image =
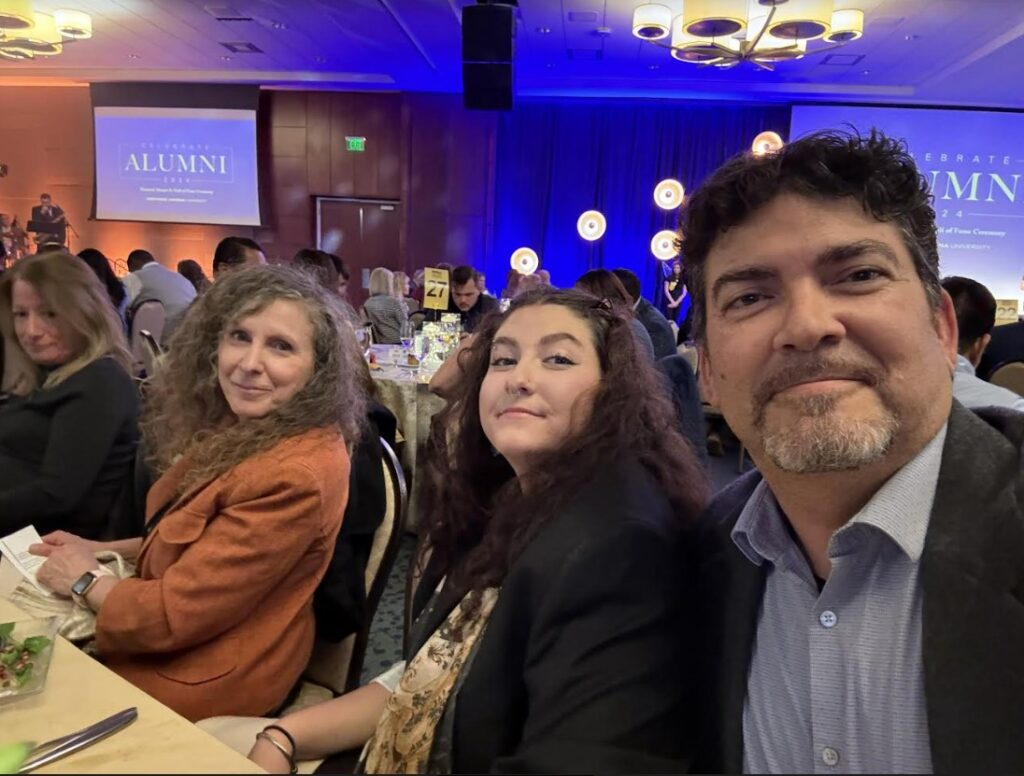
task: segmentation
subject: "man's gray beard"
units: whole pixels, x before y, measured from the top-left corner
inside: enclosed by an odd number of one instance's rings
[[[849,471],[862,468],[883,458],[889,450],[900,428],[900,420],[895,412],[886,405],[881,417],[864,420],[849,419],[833,412],[839,399],[832,396],[809,396],[799,400],[800,419],[776,431],[766,432],[765,407],[756,414],[754,426],[761,432],[764,452],[774,465],[783,471],[791,473],[819,473]]]

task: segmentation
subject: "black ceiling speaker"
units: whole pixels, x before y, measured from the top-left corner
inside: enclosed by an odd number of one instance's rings
[[[510,110],[513,106],[514,81],[513,74],[515,19],[516,3],[477,2],[478,4],[464,7],[462,13],[462,47],[464,104],[466,108],[482,110]]]

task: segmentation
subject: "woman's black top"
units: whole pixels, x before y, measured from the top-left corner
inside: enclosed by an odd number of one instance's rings
[[[99,538],[129,477],[137,444],[139,397],[133,380],[117,362],[106,356],[93,362],[54,387],[38,390],[25,397],[10,397],[0,407],[0,536],[32,524],[43,534],[60,528],[87,538]]]

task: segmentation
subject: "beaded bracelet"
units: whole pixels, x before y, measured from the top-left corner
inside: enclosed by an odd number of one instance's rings
[[[265,729],[256,735],[256,740],[265,740],[278,750],[285,758],[289,766],[289,774],[297,774],[297,766],[293,757],[285,748],[283,745],[267,733]]]

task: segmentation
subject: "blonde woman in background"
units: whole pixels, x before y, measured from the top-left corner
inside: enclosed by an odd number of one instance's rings
[[[411,281],[409,277],[405,272],[398,271],[393,273],[393,296],[405,305],[408,314],[414,312],[419,309],[419,303],[411,297]]]
[[[402,327],[408,320],[408,311],[405,305],[393,296],[394,276],[390,270],[379,266],[371,272],[369,287],[370,298],[365,302],[363,308],[366,319],[372,327],[375,342],[381,344],[400,344]]]
[[[38,571],[39,581],[58,594],[78,593],[79,602],[97,612],[96,645],[107,667],[191,721],[217,714],[262,715],[279,708],[307,664],[314,641],[313,595],[329,564],[347,502],[350,462],[348,447],[358,442],[366,404],[360,384],[361,353],[332,296],[307,274],[282,266],[255,266],[230,270],[199,298],[172,339],[164,368],[154,376],[143,426],[146,446],[160,475],[147,496],[145,537],[100,544],[57,531],[29,550],[49,558]],[[93,553],[107,548],[136,559],[137,577],[122,579],[100,575]]]
[[[42,532],[64,529],[97,539],[105,532],[109,516],[132,468],[138,436],[138,393],[130,375],[131,358],[126,345],[123,326],[101,281],[85,262],[63,252],[23,258],[0,279],[0,330],[3,336],[5,401],[0,404],[0,536],[33,525]]]

